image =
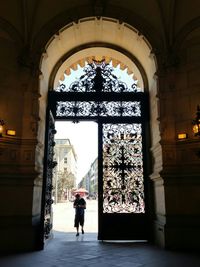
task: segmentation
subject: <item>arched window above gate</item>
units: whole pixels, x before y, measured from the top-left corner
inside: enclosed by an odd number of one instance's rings
[[[65,75],[64,74],[64,79],[59,81],[59,84],[55,91],[60,92],[119,92],[117,93],[126,92],[139,92],[143,91],[143,88],[140,88],[138,79],[134,77],[132,71],[125,66],[122,67],[122,63],[118,62],[111,60],[108,64],[105,59],[99,61],[94,59],[89,63],[83,68],[81,68],[76,65],[76,69],[77,69],[74,73],[78,74],[80,77],[74,81],[72,80],[75,78]],[[71,69],[67,68],[66,73],[71,73]]]
[[[49,92],[53,97],[49,98],[56,102],[56,106],[55,115],[57,119],[67,118],[68,119],[75,119],[107,117],[143,117],[142,104],[144,93],[138,85],[138,80],[128,77],[128,74],[124,74],[122,70],[114,68],[111,62],[107,64],[105,60],[96,61],[98,60],[94,60],[85,66],[79,73],[80,77],[75,80],[71,80],[71,83],[67,85],[67,83],[63,81],[54,91]]]

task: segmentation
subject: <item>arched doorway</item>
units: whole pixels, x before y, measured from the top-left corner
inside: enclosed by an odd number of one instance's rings
[[[84,94],[80,92],[75,92],[73,87],[72,91],[66,94],[63,92],[49,92],[49,99],[48,114],[52,113],[51,120],[56,117],[58,118],[60,111],[69,109],[71,104],[72,109],[80,112],[82,104],[87,110],[87,119],[94,119],[98,120],[99,130],[99,175],[100,179],[99,188],[99,239],[148,239],[147,214],[141,207],[145,205],[140,205],[144,200],[141,196],[146,190],[144,185],[144,191],[139,198],[135,196],[138,200],[132,203],[138,202],[138,205],[132,204],[130,210],[132,211],[125,212],[126,208],[122,208],[121,212],[119,211],[113,211],[113,206],[107,203],[115,203],[115,208],[120,209],[115,198],[116,192],[110,190],[108,184],[110,183],[109,178],[105,178],[108,172],[107,168],[116,169],[112,173],[118,172],[122,182],[121,188],[124,187],[123,182],[128,171],[132,171],[136,163],[127,164],[127,155],[125,155],[123,142],[134,142],[134,138],[139,139],[140,154],[142,154],[142,161],[138,163],[137,170],[144,166],[142,173],[148,176],[148,171],[146,167],[147,156],[146,135],[144,133],[147,129],[146,124],[149,112],[148,107],[148,89],[152,88],[152,97],[155,92],[154,89],[153,70],[155,70],[155,62],[152,61],[151,52],[144,40],[139,38],[136,32],[132,31],[132,36],[138,37],[140,42],[140,51],[135,53],[144,64],[145,68],[134,54],[134,51],[128,52],[128,38],[126,33],[126,44],[122,44],[119,39],[120,46],[108,44],[91,43],[69,51],[64,54],[62,60],[59,60],[55,63],[50,75],[42,78],[41,83],[41,89],[45,89],[47,80],[50,86],[55,88],[55,82],[66,60],[69,65],[66,69],[66,75],[70,68],[76,68],[76,64],[81,64],[83,57],[79,54],[87,52],[91,52],[92,47],[97,50],[101,48],[103,54],[112,59],[118,60],[122,69],[124,64],[127,71],[132,71],[134,66],[146,92],[133,94],[129,91],[126,92],[118,83],[119,92],[112,89],[111,92],[101,92],[102,88],[102,82],[98,73],[98,67],[96,67],[96,76],[92,77],[97,80],[95,89],[96,95],[91,92]],[[117,165],[113,162],[110,167],[106,165],[109,157],[105,156],[106,147],[115,141],[107,138],[102,137],[109,136],[115,139],[119,136],[121,136],[119,147],[115,150],[122,150],[118,154],[122,161]],[[121,207],[126,202],[124,198],[134,199],[130,192],[126,193],[121,190]],[[110,116],[103,115],[104,109],[107,114],[109,109],[114,110],[121,110],[117,115],[111,112]],[[49,60],[47,53],[43,62],[44,72]],[[74,119],[78,114],[72,115],[73,112],[63,115],[70,119]],[[101,24],[108,23],[111,31],[114,21],[110,22],[101,20]],[[136,102],[140,103],[140,115],[136,114],[137,106]],[[104,191],[107,183],[107,191],[111,191],[110,195],[106,196],[106,191]],[[126,115],[122,114],[124,110],[130,108],[132,112],[127,111]],[[119,54],[125,57],[126,60],[120,61]],[[110,53],[114,50],[117,54],[117,58]],[[136,230],[130,236],[130,228]],[[95,115],[88,114],[92,108]],[[55,40],[48,46],[52,52],[52,44]],[[78,119],[80,120],[83,115],[79,113]],[[129,213],[137,214],[131,218]],[[130,64],[127,59],[133,57]],[[64,101],[58,107],[56,103]],[[128,147],[129,152],[135,149]],[[143,49],[143,55],[141,55],[141,46]],[[108,41],[108,36],[105,36],[105,40]],[[74,61],[73,55],[78,59]],[[107,48],[107,53],[102,50]],[[144,179],[141,184],[146,184]],[[124,136],[129,137],[125,141]],[[92,23],[96,23],[95,18]],[[137,131],[140,127],[139,135]],[[144,206],[148,208],[148,203]],[[105,57],[104,62],[108,59]],[[115,162],[120,160],[117,158]],[[55,58],[51,57],[52,61]],[[119,170],[121,167],[121,174]],[[126,230],[121,231],[122,228]],[[125,46],[126,50],[122,47]],[[73,58],[73,61],[69,61]]]

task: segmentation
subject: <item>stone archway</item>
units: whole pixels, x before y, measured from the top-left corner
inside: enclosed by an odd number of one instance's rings
[[[53,89],[64,71],[75,68],[77,64],[81,64],[85,57],[92,56],[96,53],[115,59],[125,65],[128,71],[136,73],[141,83],[149,93],[151,118],[150,124],[151,132],[151,139],[152,153],[154,157],[154,174],[156,177],[161,169],[162,158],[161,153],[161,148],[159,144],[160,137],[158,117],[157,96],[157,87],[155,75],[156,71],[156,61],[149,43],[138,31],[131,26],[113,19],[103,18],[98,19],[94,17],[92,18],[82,19],[77,23],[73,23],[60,30],[59,33],[52,38],[47,45],[45,53],[42,55],[40,67],[41,72],[40,81],[40,119],[38,131],[38,140],[40,144],[44,144],[46,108],[47,106],[47,97],[48,91]],[[164,196],[164,192],[157,192],[160,195]],[[164,205],[164,197],[163,199],[163,207]]]

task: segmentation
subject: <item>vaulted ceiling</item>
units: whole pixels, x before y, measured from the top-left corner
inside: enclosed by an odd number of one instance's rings
[[[138,0],[81,0],[59,0],[55,1],[51,0],[7,0],[0,3],[0,40],[7,39],[11,40],[16,43],[16,46],[20,48],[28,47],[33,51],[41,52],[44,48],[50,38],[57,33],[59,29],[72,22],[77,23],[79,19],[86,17],[106,17],[118,19],[121,22],[125,22],[131,25],[139,31],[139,34],[144,35],[150,42],[155,52],[164,51],[168,52],[173,50],[181,45],[183,40],[190,39],[190,37],[200,36],[200,0]]]

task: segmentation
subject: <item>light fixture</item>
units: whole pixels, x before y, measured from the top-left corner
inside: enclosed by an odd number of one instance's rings
[[[200,136],[200,106],[198,104],[197,108],[196,117],[192,122],[193,126],[193,132],[195,136]]]
[[[188,138],[188,134],[186,133],[178,133],[177,137],[179,141],[180,140],[184,140]]]
[[[0,121],[0,136],[1,138],[4,130],[4,124],[5,124],[3,120],[1,118]]]
[[[6,135],[12,136],[16,136],[16,131],[14,130],[9,129],[7,130],[6,131]]]

